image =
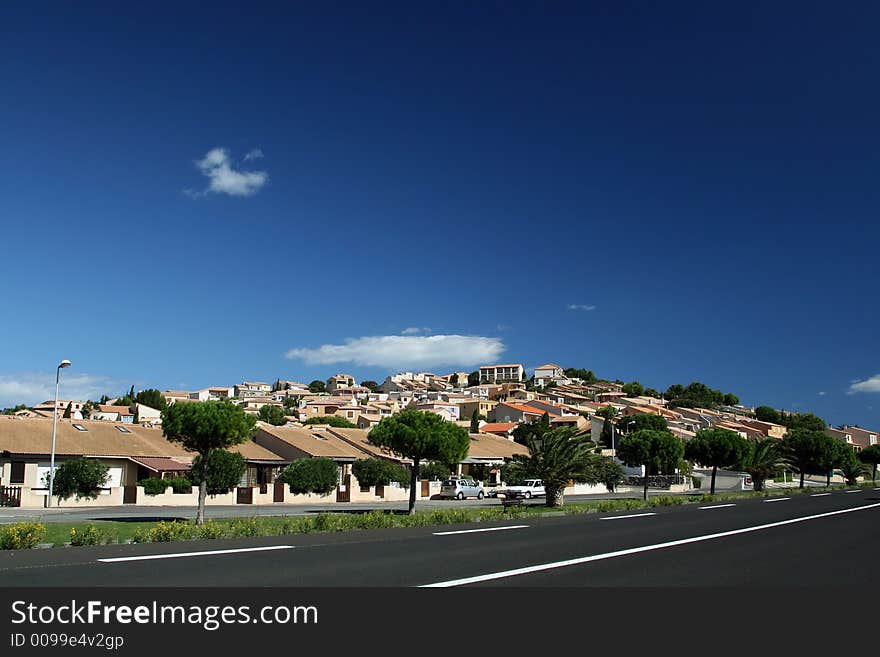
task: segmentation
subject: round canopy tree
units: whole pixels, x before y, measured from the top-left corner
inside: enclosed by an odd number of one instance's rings
[[[195,523],[201,526],[204,522],[204,510],[207,487],[209,455],[212,450],[225,449],[249,440],[255,429],[255,418],[228,400],[210,400],[202,402],[172,404],[162,412],[162,426],[165,437],[172,442],[178,442],[187,450],[197,452],[201,457],[199,471],[193,471],[193,475],[199,487],[198,509]]]
[[[876,478],[877,466],[880,461],[880,445],[875,444],[865,448],[858,453],[858,459],[862,462],[871,466],[872,466],[872,475],[871,473],[872,482],[876,482]]]
[[[410,409],[383,419],[369,432],[369,440],[372,444],[390,449],[395,454],[412,460],[409,503],[409,513],[413,513],[415,508],[416,486],[419,475],[420,462],[424,460],[438,461],[451,465],[458,463],[467,457],[470,443],[470,439],[467,429],[445,420],[433,412]]]
[[[617,456],[630,467],[645,466],[643,496],[645,500],[648,496],[648,476],[652,474],[672,474],[679,466],[684,454],[683,442],[670,432],[646,429],[632,433],[623,437],[617,447]]]
[[[58,467],[53,479],[53,491],[59,500],[65,500],[71,497],[93,499],[97,497],[100,488],[107,484],[109,467],[96,460],[83,457],[62,462]]]
[[[733,467],[739,463],[748,445],[745,439],[741,437],[736,433],[726,429],[712,428],[698,431],[695,437],[687,442],[685,446],[685,458],[691,461],[712,468],[710,494],[714,495],[718,468]]]

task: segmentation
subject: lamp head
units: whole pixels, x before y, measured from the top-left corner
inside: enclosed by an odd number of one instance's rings
[[[58,368],[66,368],[71,366],[71,361],[65,359],[65,360],[60,361],[62,362],[58,365]]]

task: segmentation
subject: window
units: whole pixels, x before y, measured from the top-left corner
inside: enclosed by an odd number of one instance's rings
[[[25,462],[12,462],[11,467],[10,484],[24,484],[25,468]]]
[[[72,426],[77,430],[82,432],[86,432],[87,430],[83,425],[79,424],[73,424]]]

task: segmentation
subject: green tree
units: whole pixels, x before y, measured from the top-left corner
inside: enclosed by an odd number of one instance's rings
[[[2,414],[7,415],[11,415],[19,411],[24,410],[29,410],[29,407],[25,404],[19,404],[15,406],[3,409]]]
[[[294,397],[287,396],[289,397],[285,397],[282,403],[284,409],[288,411],[296,408],[298,404],[297,399]]]
[[[744,453],[748,445],[746,441],[736,433],[727,429],[711,428],[698,431],[695,437],[688,441],[685,446],[685,458],[693,462],[712,468],[710,494],[715,495],[716,475],[719,467],[725,468],[732,467],[741,462]]]
[[[569,481],[595,484],[601,481],[597,462],[604,458],[594,453],[595,443],[578,436],[576,429],[569,427],[545,430],[529,437],[526,445],[530,455],[515,455],[512,460],[520,464],[524,472],[543,481],[546,493],[545,504],[549,507],[559,507],[563,505],[564,490]]]
[[[612,458],[603,457],[594,460],[594,465],[596,476],[599,482],[603,483],[609,492],[615,492],[615,487],[625,480],[625,472],[622,466]]]
[[[762,491],[766,480],[774,477],[776,473],[785,468],[788,464],[784,457],[784,451],[782,442],[774,438],[757,439],[748,440],[737,467],[751,476],[755,491]]]
[[[220,449],[214,449],[209,452],[207,459],[206,493],[212,496],[228,493],[239,485],[247,469],[247,461],[241,454]],[[199,473],[202,469],[202,455],[198,455],[193,459],[192,472]]]
[[[865,475],[870,471],[868,466],[859,460],[854,452],[845,444],[841,443],[847,451],[846,456],[842,456],[841,460],[837,467],[846,480],[847,485],[856,485],[858,482],[858,477]]]
[[[635,397],[640,396],[644,393],[644,389],[641,383],[637,381],[634,381],[623,385],[621,389],[628,397]]]
[[[134,402],[161,411],[165,410],[167,403],[163,394],[157,389],[153,389],[151,388],[138,392],[134,398]]]
[[[823,430],[821,441],[817,435],[817,440],[819,447],[817,465],[821,473],[825,474],[826,478],[826,486],[830,486],[831,482],[831,478],[835,469],[841,468],[850,462],[854,456],[852,449],[845,443],[824,433]]]
[[[336,416],[315,416],[302,421],[304,425],[327,425],[338,428],[357,428],[357,426],[344,417]]]
[[[862,449],[857,456],[860,461],[871,466],[871,474],[872,482],[876,482],[876,475],[878,463],[880,463],[880,445],[875,444]]]
[[[678,399],[682,397],[684,392],[684,387],[679,384],[671,384],[667,389],[664,396],[668,400]]]
[[[596,415],[603,418],[603,425],[599,441],[607,447],[612,448],[614,444],[614,440],[613,433],[615,429],[614,420],[619,414],[619,411],[611,405],[608,405],[599,409],[596,413]]]
[[[202,458],[199,470],[193,473],[199,488],[199,498],[196,525],[204,524],[204,508],[207,491],[208,461],[210,451],[218,449],[226,449],[249,440],[255,429],[255,418],[228,400],[210,401],[172,404],[162,412],[162,425],[164,436],[170,441],[180,443],[185,449],[198,453]]]
[[[661,397],[661,393],[655,389],[651,388],[646,388],[643,394],[646,396],[658,399]]]
[[[684,447],[681,440],[668,431],[646,430],[641,430],[622,437],[617,446],[617,456],[630,467],[645,466],[644,488],[643,493],[644,499],[648,498],[648,476],[654,474],[672,474],[679,466],[684,454]]]
[[[724,405],[729,406],[736,406],[740,402],[739,398],[735,395],[731,393],[725,393],[723,401]]]
[[[468,374],[468,387],[480,386],[480,374],[478,370],[472,372]]]
[[[420,478],[434,481],[439,480],[443,480],[447,478],[451,475],[451,468],[444,464],[439,462],[429,462],[422,465],[420,469]]]
[[[821,463],[824,457],[823,451],[826,446],[825,438],[829,438],[821,431],[814,431],[807,429],[796,429],[788,431],[784,440],[785,455],[786,459],[800,476],[800,488],[804,487],[805,474],[814,474],[822,472],[822,467]]]
[[[378,389],[379,385],[376,381],[372,380],[365,380],[360,382],[360,386],[367,388],[371,391],[375,393]]]
[[[71,497],[93,499],[98,496],[100,488],[105,486],[109,478],[108,473],[109,467],[96,460],[82,457],[62,462],[56,470],[52,484],[54,495],[60,500],[65,500]]]
[[[71,418],[72,412],[72,401],[70,401],[67,406],[63,414],[63,418],[67,419]]]
[[[397,482],[406,489],[409,485],[409,474],[405,468],[398,464],[379,458],[357,459],[352,465],[352,472],[362,486],[372,487],[377,486],[386,486],[393,482]]]
[[[665,431],[668,427],[667,421],[663,416],[644,413],[639,414],[626,418],[624,418],[618,421],[618,429],[623,433],[631,433],[636,431],[647,430]]]
[[[755,417],[760,421],[765,422],[776,423],[776,424],[780,423],[780,415],[778,411],[768,406],[758,406],[755,410]]]
[[[479,433],[479,428],[480,416],[479,412],[476,408],[472,414],[470,422],[470,433]]]
[[[322,393],[326,391],[326,385],[324,381],[320,380],[314,380],[309,383],[308,388],[310,392],[315,393]]]
[[[267,404],[260,407],[258,414],[260,420],[276,426],[282,426],[286,424],[287,420],[283,409],[277,406]]]
[[[412,460],[409,505],[409,513],[413,514],[415,506],[416,485],[419,475],[420,462],[424,460],[438,461],[451,465],[458,463],[467,457],[470,441],[468,430],[451,422],[447,422],[435,413],[410,409],[383,419],[369,432],[369,441],[375,445],[388,448],[397,455]]]
[[[785,416],[783,422],[789,431],[796,430],[805,430],[819,432],[823,432],[826,426],[825,421],[821,418],[811,413],[797,413]]]
[[[313,493],[321,495],[326,495],[333,491],[337,486],[339,474],[337,466],[330,458],[306,458],[297,460],[286,467],[278,477],[278,481],[288,484],[293,494],[302,494]]]

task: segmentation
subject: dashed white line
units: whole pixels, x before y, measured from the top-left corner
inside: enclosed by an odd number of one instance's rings
[[[832,494],[830,493],[826,493],[828,492],[824,493],[812,494],[809,496],[813,497],[817,497],[828,496]]]
[[[633,518],[658,515],[654,512],[649,512],[647,513],[633,514],[616,516],[600,517],[599,520],[616,520],[620,519]]]
[[[731,507],[736,506],[735,504],[731,503],[727,504],[725,504],[715,505],[709,506],[699,507],[700,510],[704,510],[717,509]]]
[[[845,493],[860,493],[863,491],[859,490],[846,490]]]
[[[801,517],[723,532],[692,537],[688,538],[572,559],[463,578],[421,585],[421,588],[436,588],[451,587],[488,581],[571,566],[683,545],[706,541],[778,527],[836,515],[851,513],[880,507],[880,503]]]
[[[296,546],[290,545],[275,545],[273,546],[267,546],[248,548],[176,553],[145,555],[136,556],[98,559],[97,562],[108,563],[112,563],[133,561],[167,559],[189,557],[210,556],[239,553],[278,550],[291,549]]]
[[[776,497],[778,498],[765,499],[764,502],[768,503],[772,502],[785,501],[791,499],[787,497]]]
[[[530,526],[526,525],[515,525],[513,526],[507,526],[486,528],[466,530],[462,530],[441,532],[434,532],[434,536],[442,536],[473,533],[486,532],[490,532],[526,528]]]

